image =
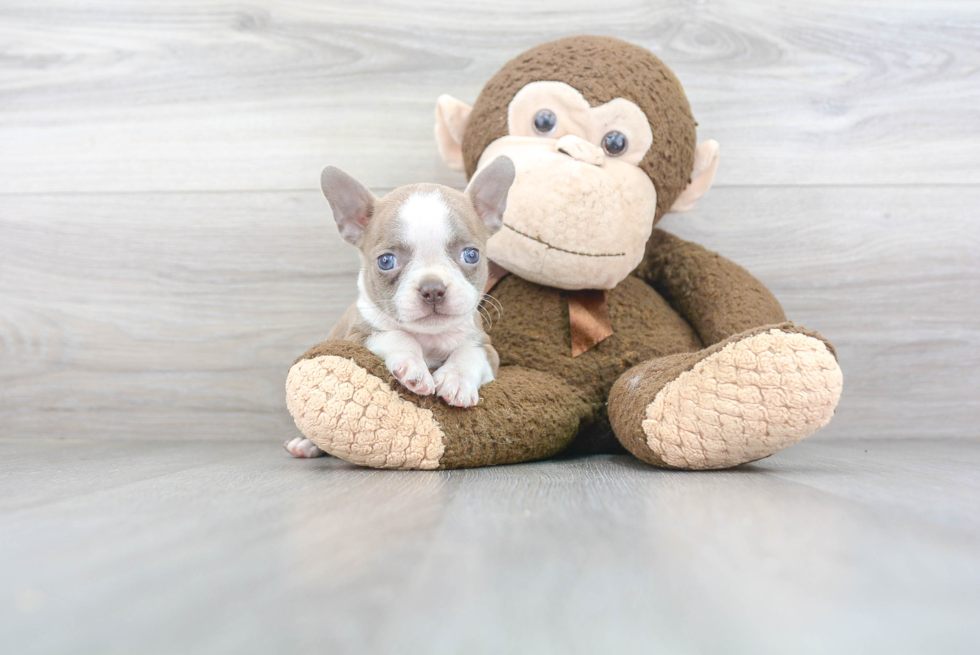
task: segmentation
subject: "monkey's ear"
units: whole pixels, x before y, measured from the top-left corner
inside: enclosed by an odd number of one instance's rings
[[[488,229],[491,235],[497,232],[501,227],[509,190],[515,178],[515,168],[511,159],[505,156],[500,156],[478,173],[471,181],[466,190],[478,214]]]
[[[471,113],[472,107],[448,95],[443,94],[437,100],[435,111],[435,134],[438,148],[443,160],[453,171],[464,171],[464,164],[462,150],[463,137]]]
[[[321,188],[330,205],[341,236],[350,243],[357,245],[372,214],[375,198],[368,189],[355,179],[336,167],[328,166],[321,173]]]
[[[717,170],[719,159],[719,143],[714,140],[707,140],[699,145],[696,149],[694,165],[691,176],[691,181],[672,205],[670,212],[685,212],[693,208],[709,189],[713,182]]]

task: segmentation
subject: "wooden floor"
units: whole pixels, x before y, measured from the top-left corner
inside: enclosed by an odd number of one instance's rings
[[[980,444],[976,440],[812,441],[732,472],[692,473],[658,471],[627,457],[607,456],[454,472],[384,472],[356,468],[331,458],[296,460],[267,443],[0,440],[0,603],[0,651],[7,653],[137,654],[382,653],[686,654],[883,653],[972,654],[980,650]]]

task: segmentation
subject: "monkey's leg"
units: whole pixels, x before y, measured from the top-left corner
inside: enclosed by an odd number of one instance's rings
[[[827,424],[832,417],[842,390],[842,375],[832,348],[820,336],[788,323],[749,330],[696,353],[674,355],[645,362],[626,371],[613,386],[608,403],[610,422],[619,441],[641,460],[657,466],[682,469],[721,469],[763,458],[800,441]]]
[[[291,367],[286,386],[288,407],[301,433],[325,452],[353,463],[376,468],[418,469],[451,469],[520,462],[550,457],[563,449],[577,435],[581,421],[592,416],[597,409],[577,391],[552,375],[520,367],[501,367],[496,380],[480,388],[481,403],[471,408],[450,407],[435,396],[419,397],[394,381],[381,359],[362,347],[345,341],[326,341],[307,352]]]

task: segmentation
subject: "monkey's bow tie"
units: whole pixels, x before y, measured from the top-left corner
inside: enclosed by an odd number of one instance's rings
[[[613,330],[607,307],[607,292],[603,290],[586,289],[562,292],[568,303],[570,326],[570,341],[572,357],[577,357],[613,334]],[[497,283],[511,273],[491,260],[489,264],[489,277],[483,293],[489,293]]]

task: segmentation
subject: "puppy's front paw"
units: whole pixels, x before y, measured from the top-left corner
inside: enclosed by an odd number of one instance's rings
[[[479,401],[480,380],[476,376],[463,374],[455,367],[451,365],[444,365],[435,372],[433,377],[437,394],[449,405],[460,407],[474,407]]]
[[[418,395],[424,396],[432,394],[436,388],[432,377],[424,361],[412,355],[395,355],[387,359],[386,364],[389,370],[396,379],[407,388]]]
[[[311,441],[302,437],[295,437],[284,442],[284,447],[292,456],[300,458],[314,458],[324,455],[324,452]]]

